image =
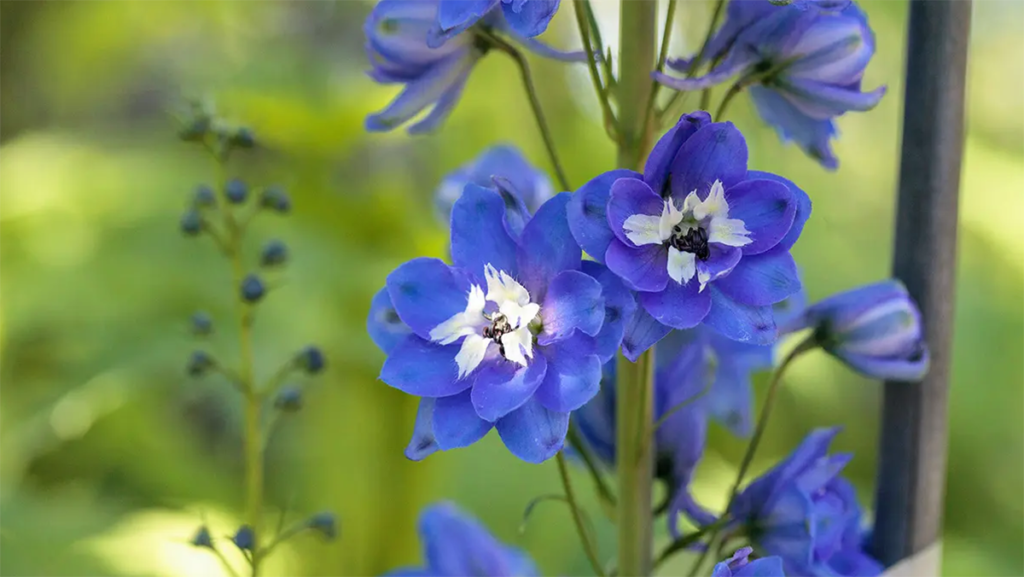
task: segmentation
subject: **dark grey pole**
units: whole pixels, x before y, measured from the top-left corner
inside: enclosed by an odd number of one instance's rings
[[[932,355],[931,370],[921,383],[885,382],[876,501],[876,519],[871,551],[886,567],[920,551],[941,538],[946,470],[947,436],[947,407],[952,334],[959,188],[963,143],[964,90],[972,0],[910,0],[900,181],[893,274],[904,282],[922,310],[927,341]]]

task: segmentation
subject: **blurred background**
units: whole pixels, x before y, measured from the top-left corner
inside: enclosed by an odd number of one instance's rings
[[[217,537],[233,533],[242,520],[241,399],[223,379],[188,379],[184,364],[196,345],[187,328],[193,310],[209,310],[217,326],[209,349],[226,362],[238,357],[230,269],[207,238],[185,239],[177,226],[195,185],[214,180],[214,165],[200,148],[177,141],[172,111],[188,97],[211,96],[225,117],[253,128],[261,148],[232,159],[231,172],[256,185],[281,183],[294,198],[291,216],[261,216],[254,224],[249,256],[254,260],[260,239],[282,238],[294,258],[261,309],[256,327],[257,372],[264,377],[307,342],[323,346],[329,370],[310,383],[304,411],[283,420],[268,448],[268,516],[287,507],[291,519],[332,508],[343,522],[341,538],[329,544],[305,534],[278,549],[267,570],[280,575],[372,575],[421,560],[415,520],[423,504],[451,498],[481,518],[500,538],[528,549],[547,576],[589,573],[564,506],[542,504],[521,532],[522,510],[534,496],[561,491],[554,463],[531,466],[512,457],[493,433],[473,447],[410,463],[403,457],[417,402],[376,380],[383,357],[363,330],[370,299],[392,267],[413,256],[444,254],[447,234],[432,214],[432,192],[442,176],[496,142],[516,143],[539,167],[550,168],[512,63],[500,54],[489,55],[473,73],[462,101],[439,135],[411,138],[403,132],[367,135],[362,118],[386,105],[396,91],[367,79],[361,27],[370,2],[36,2],[0,3],[0,210],[2,401],[0,408],[0,572],[11,575],[217,575],[223,571],[212,556],[185,544],[203,518]],[[947,575],[1023,575],[1024,535],[1024,297],[1024,3],[1008,0],[975,1],[969,75],[968,128],[962,186],[944,569]],[[828,173],[761,123],[743,96],[729,112],[749,139],[752,167],[787,175],[811,194],[816,210],[795,250],[812,300],[889,275],[901,117],[906,2],[863,2],[879,41],[864,87],[888,84],[889,93],[877,110],[840,119],[839,172]],[[848,471],[869,504],[875,467],[880,385],[853,375],[821,353],[796,363],[755,468],[763,469],[792,449],[812,427],[843,424],[836,448],[857,453]],[[604,135],[584,66],[533,60],[540,93],[570,180],[576,186],[614,165],[614,151]],[[721,506],[745,443],[715,428],[695,489],[706,504]],[[674,55],[699,45],[712,3],[695,0],[680,4]],[[561,47],[579,46],[570,3],[564,2],[544,40]],[[615,535],[601,514],[582,470],[575,481],[597,523],[600,546],[610,557]],[[596,3],[606,40],[615,38],[617,2]],[[662,571],[678,575],[685,559]]]

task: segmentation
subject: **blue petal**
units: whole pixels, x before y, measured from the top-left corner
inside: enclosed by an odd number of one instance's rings
[[[703,322],[725,336],[737,341],[763,345],[770,345],[776,341],[777,331],[773,318],[772,310],[770,306],[759,307],[742,304],[732,299],[716,288],[719,281],[707,289],[711,298],[711,308]]]
[[[386,285],[391,302],[402,321],[411,328],[414,333],[424,339],[429,340],[430,331],[456,314],[465,311],[470,287],[469,280],[459,271],[453,269],[438,259],[430,258],[417,258],[401,265],[387,277]]]
[[[884,567],[876,560],[861,551],[855,550],[842,550],[830,557],[824,565],[825,572],[820,573],[826,575],[868,577],[876,577],[883,573]]]
[[[546,408],[534,397],[519,408],[498,421],[496,427],[506,447],[518,458],[531,463],[540,463],[554,456],[563,446],[568,427],[570,413],[550,411]]]
[[[388,353],[402,340],[413,331],[401,320],[392,304],[386,288],[382,288],[373,297],[366,324],[367,330],[372,340],[383,352]]]
[[[695,265],[698,273],[704,273],[708,275],[709,282],[714,281],[728,274],[740,263],[743,256],[742,250],[738,247],[733,247],[716,243],[709,244],[709,257],[707,261],[696,260]]]
[[[426,397],[420,400],[411,439],[404,453],[407,458],[414,461],[419,461],[434,453],[440,449],[433,432],[433,415],[435,403],[435,399]]]
[[[713,87],[725,82],[735,75],[754,63],[748,52],[737,52],[732,54],[720,64],[703,76],[684,78],[673,77],[662,72],[655,71],[651,73],[652,79],[665,86],[680,91],[688,91],[701,90]]]
[[[472,184],[467,184],[460,198],[455,203],[452,210],[451,231],[451,252],[454,265],[470,271],[477,279],[485,279],[484,270],[488,264],[513,276],[517,275],[516,244],[506,230],[505,223],[506,204],[497,192]]]
[[[585,342],[585,339],[567,339],[542,349],[544,355],[548,360],[548,368],[543,382],[536,392],[536,398],[545,408],[558,412],[568,412],[578,409],[593,398],[601,388],[602,366],[598,356],[590,354],[592,347],[577,347],[578,343]]]
[[[602,263],[610,243],[614,236],[609,226],[607,216],[607,208],[612,184],[621,178],[644,178],[639,174],[631,170],[620,169],[603,173],[588,182],[575,192],[567,208],[569,226],[575,240],[587,254]]]
[[[597,280],[602,286],[602,293],[605,303],[604,322],[600,331],[595,338],[598,356],[605,362],[611,359],[621,346],[627,320],[631,318],[636,308],[636,302],[632,292],[625,286],[619,278],[606,267],[594,261],[582,261],[581,270]]]
[[[636,362],[640,355],[671,332],[671,328],[660,323],[642,307],[636,307],[635,312],[626,327],[622,342],[622,351],[624,356],[632,362]]]
[[[727,190],[746,178],[748,154],[746,143],[742,135],[731,122],[709,124],[699,130],[683,144],[672,163],[670,174],[672,198],[680,205],[691,191],[696,191],[701,199],[706,198],[714,181],[719,180]]]
[[[493,423],[521,406],[531,398],[541,383],[547,370],[547,362],[543,355],[534,350],[533,358],[529,360],[529,365],[525,367],[500,358],[494,362],[484,364],[475,372],[472,393],[472,403],[479,417]]]
[[[653,148],[646,161],[643,174],[644,182],[654,191],[664,197],[668,196],[669,191],[665,190],[671,164],[683,143],[691,137],[699,129],[711,123],[711,117],[707,112],[699,111],[682,115],[677,123],[659,139]]]
[[[840,473],[853,458],[853,453],[840,453],[825,456],[818,459],[806,469],[798,474],[795,478],[796,486],[807,495],[813,495],[825,489]]]
[[[729,207],[729,218],[741,220],[750,234],[752,242],[742,247],[743,255],[753,255],[762,253],[774,247],[786,236],[793,224],[797,208],[797,203],[789,189],[784,184],[767,180],[746,180],[725,191],[725,198]]]
[[[521,35],[528,37],[535,37],[544,32],[559,6],[559,0],[530,0],[510,2],[505,0],[502,6],[505,18],[511,28]]]
[[[625,178],[618,180],[612,185],[607,210],[607,218],[609,226],[618,240],[627,246],[632,248],[637,246],[627,237],[624,227],[626,220],[635,215],[661,216],[665,206],[664,200],[641,179]]]
[[[769,553],[783,557],[786,561],[802,567],[810,565],[813,559],[814,528],[808,521],[812,518],[813,505],[810,499],[795,487],[792,486],[782,492],[774,502],[768,517],[760,520],[760,526],[765,529],[759,540],[761,547]]]
[[[788,250],[778,248],[762,254],[746,257],[726,276],[715,282],[714,286],[730,299],[738,303],[755,307],[771,305],[783,301],[800,290],[801,286],[795,262]]]
[[[423,509],[419,521],[419,530],[425,551],[426,564],[432,574],[439,575],[504,575],[503,558],[504,546],[493,537],[483,525],[451,503],[442,502]]]
[[[446,30],[462,26],[470,25],[482,17],[499,3],[499,0],[438,0],[438,22],[442,29]]]
[[[733,575],[733,577],[785,577],[782,558],[778,556],[771,556],[755,560],[739,568]]]
[[[627,286],[635,290],[649,292],[656,292],[664,290],[669,283],[667,267],[668,251],[663,245],[646,245],[636,248],[629,247],[616,239],[609,246],[605,256],[605,262],[609,269],[623,280]]]
[[[580,248],[574,240],[570,231],[566,214],[566,206],[570,199],[570,193],[563,192],[544,203],[523,230],[518,253],[519,277],[534,299],[543,299],[549,284],[555,276],[563,271],[579,269],[582,255]]]
[[[427,134],[437,130],[451,114],[461,95],[472,68],[468,65],[458,77],[454,79],[449,87],[439,98],[430,112],[423,119],[412,125],[407,130],[408,134],[412,135]]]
[[[830,139],[836,135],[836,130],[832,119],[815,119],[798,110],[789,100],[774,89],[760,86],[751,86],[749,92],[758,112],[765,122],[775,128],[781,140],[785,141],[792,140],[806,153],[827,169],[834,170],[838,167],[838,161],[831,148]],[[763,174],[757,178],[764,178]]]
[[[553,277],[541,307],[542,331],[538,336],[538,343],[543,346],[570,336],[577,329],[588,335],[593,336],[599,332],[604,321],[605,307],[602,295],[602,286],[598,281],[580,271],[566,270]]]
[[[458,369],[455,358],[459,350],[459,344],[445,346],[437,345],[421,339],[414,335],[410,335],[396,347],[384,362],[379,378],[387,384],[406,393],[423,397],[443,397],[453,395],[467,389],[473,383],[471,378],[458,379]]]
[[[431,104],[439,100],[445,92],[459,81],[475,63],[477,58],[456,53],[433,65],[423,74],[416,79],[408,83],[398,97],[381,112],[368,116],[365,121],[365,128],[371,132],[388,131],[408,121]]]
[[[733,577],[733,574],[729,567],[727,563],[721,562],[715,565],[712,573],[711,577]]]
[[[639,302],[644,309],[659,322],[673,328],[680,329],[687,329],[698,325],[707,316],[712,304],[709,290],[699,291],[699,283],[692,281],[684,285],[674,282],[669,282],[665,290],[661,292],[643,292],[638,295]]]
[[[840,351],[835,354],[856,371],[870,378],[903,382],[918,382],[926,376],[930,367],[930,354],[927,347],[922,347],[918,354],[907,357],[877,357]]]
[[[542,57],[548,58],[564,62],[587,62],[588,56],[587,51],[562,51],[534,39],[519,35],[510,28],[509,33],[518,43],[532,52]]]
[[[892,300],[908,300],[909,296],[905,287],[899,280],[888,279],[883,281],[861,286],[829,297],[809,307],[799,316],[786,325],[785,331],[790,332],[817,326],[825,322],[839,330],[844,330],[868,311]]]
[[[710,415],[729,429],[732,434],[744,438],[749,436],[752,431],[752,423],[753,393],[749,370],[732,360],[719,355],[717,373],[713,386],[707,397],[707,405]]]
[[[778,88],[786,93],[795,107],[812,118],[823,120],[852,111],[868,111],[877,106],[886,91],[886,87],[882,86],[870,92],[861,92],[859,88],[854,88],[824,83],[802,78],[783,76],[777,82]]]
[[[493,424],[480,418],[476,413],[471,398],[471,391],[467,390],[455,395],[436,399],[433,416],[433,429],[437,443],[442,450],[447,450],[469,446],[481,439],[489,432]]]
[[[807,193],[786,178],[771,173],[759,171],[748,171],[748,177],[752,179],[766,179],[781,183],[788,188],[795,202],[795,210],[793,223],[787,234],[775,247],[791,248],[798,239],[805,225],[811,214],[812,208],[811,200]]]

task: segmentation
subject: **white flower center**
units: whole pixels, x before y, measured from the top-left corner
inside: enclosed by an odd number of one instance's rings
[[[532,358],[533,335],[529,328],[530,323],[539,315],[540,305],[530,302],[529,292],[507,273],[496,269],[489,264],[484,268],[487,287],[486,295],[481,287],[475,284],[471,286],[465,311],[456,314],[431,330],[429,336],[432,341],[444,345],[451,344],[463,338],[461,348],[455,359],[458,366],[460,379],[470,374],[483,362],[491,345],[496,345],[500,354],[506,359],[526,367],[528,358]]]
[[[707,198],[701,201],[695,190],[690,192],[684,200],[682,208],[677,208],[671,198],[665,199],[661,216],[638,214],[628,217],[623,224],[623,229],[628,239],[638,246],[653,244],[668,245],[667,271],[670,277],[679,284],[685,284],[697,275],[701,291],[712,277],[706,266],[697,267],[697,261],[705,262],[711,257],[709,245],[713,243],[734,247],[740,247],[752,242],[742,220],[728,218],[729,207],[724,195],[724,186],[717,180],[713,183]]]

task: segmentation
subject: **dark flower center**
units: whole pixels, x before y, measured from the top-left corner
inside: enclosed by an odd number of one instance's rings
[[[513,329],[508,321],[507,317],[501,313],[497,313],[491,318],[492,324],[483,328],[483,337],[492,339],[499,347],[500,354],[504,357],[505,353],[504,346],[501,341],[501,337],[505,334],[511,332]]]
[[[682,225],[676,225],[673,229],[673,235],[670,240],[670,245],[680,251],[694,254],[700,261],[707,261],[710,256],[710,252],[708,242],[708,235],[703,227],[689,228],[684,235]]]

